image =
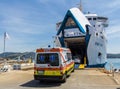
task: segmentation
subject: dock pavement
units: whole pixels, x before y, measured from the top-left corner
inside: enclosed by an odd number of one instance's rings
[[[111,75],[112,74],[108,74],[103,72],[99,69],[89,69],[77,70],[68,77],[66,82],[65,83],[61,83],[56,81],[52,81],[40,82],[36,80],[35,81],[33,75],[34,71],[31,69],[29,70],[13,70],[8,72],[2,73],[0,75],[0,89],[37,89],[35,88],[40,89],[120,89],[120,84],[119,84],[115,81]],[[120,75],[118,75],[119,77],[120,79]]]

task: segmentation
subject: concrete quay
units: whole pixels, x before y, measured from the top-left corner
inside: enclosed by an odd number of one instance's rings
[[[67,79],[67,82],[66,83],[62,83],[54,81],[50,81],[42,82],[42,83],[38,81],[34,80],[33,75],[34,70],[33,72],[33,70],[13,70],[8,72],[2,73],[0,75],[0,89],[37,89],[35,88],[40,89],[120,89],[120,84],[117,83],[111,75],[112,74],[107,74],[100,71],[102,70],[98,69],[85,69],[83,70],[75,70],[75,72],[70,75]]]

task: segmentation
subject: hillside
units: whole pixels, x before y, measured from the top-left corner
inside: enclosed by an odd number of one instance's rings
[[[0,58],[4,58],[5,56],[5,58],[14,59],[18,58],[20,56],[21,59],[25,59],[30,58],[34,59],[35,57],[35,52],[26,52],[22,53],[18,52],[4,52],[6,53],[1,53],[0,56]],[[107,58],[120,58],[120,54],[114,54],[108,53],[107,56]]]
[[[107,56],[107,58],[120,58],[120,54],[114,54],[108,53]]]
[[[13,59],[18,59],[16,58],[20,57],[20,59],[25,59],[30,58],[34,59],[35,57],[35,53],[33,52],[26,52],[22,53],[18,52],[4,52],[6,53],[1,53],[0,56],[0,58],[4,58]]]

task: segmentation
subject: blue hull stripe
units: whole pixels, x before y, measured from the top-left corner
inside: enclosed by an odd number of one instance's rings
[[[101,67],[99,68],[104,68],[107,62],[106,62],[102,64],[90,65],[88,65],[87,68],[96,68]]]

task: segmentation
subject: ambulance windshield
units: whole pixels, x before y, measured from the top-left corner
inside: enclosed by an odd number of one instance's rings
[[[37,64],[50,64],[52,66],[59,66],[59,58],[57,53],[45,53],[43,54],[38,54],[37,57]]]

